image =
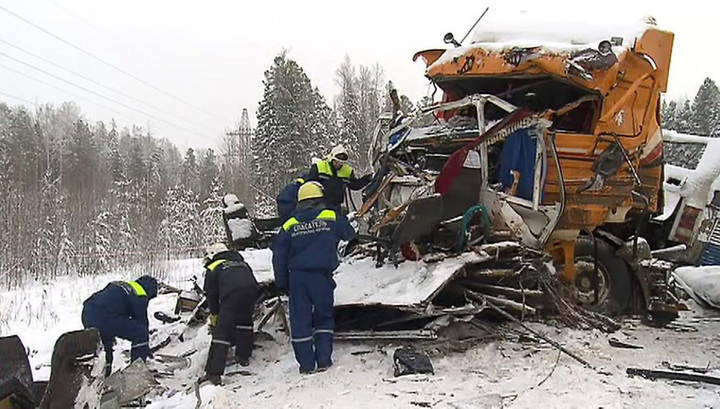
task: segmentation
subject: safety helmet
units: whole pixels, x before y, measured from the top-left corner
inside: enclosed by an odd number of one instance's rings
[[[216,255],[222,252],[229,251],[228,247],[222,243],[216,243],[209,246],[205,248],[204,261],[207,262],[213,259]]]
[[[333,147],[328,157],[332,160],[336,160],[343,163],[347,161],[349,157],[346,148],[342,145],[338,145],[334,147]]]
[[[234,194],[226,194],[223,199],[223,203],[225,207],[229,207],[240,202],[236,195]]]
[[[301,185],[298,191],[298,202],[309,199],[318,198],[322,198],[324,195],[324,190],[321,184],[315,181],[311,181]]]

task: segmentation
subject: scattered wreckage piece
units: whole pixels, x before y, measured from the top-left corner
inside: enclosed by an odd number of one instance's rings
[[[622,341],[614,337],[612,337],[608,339],[608,341],[609,345],[616,348],[631,349],[643,349],[644,347],[645,346],[630,343]]]
[[[661,370],[656,370],[636,368],[627,368],[626,372],[630,376],[640,376],[644,378],[652,380],[663,379],[706,383],[716,385],[720,385],[720,378],[692,373]]]
[[[394,331],[336,331],[333,337],[337,340],[433,340],[438,338],[437,332],[429,329],[420,329],[418,330]]]
[[[393,354],[394,377],[412,374],[434,374],[434,369],[428,355],[418,350],[412,345],[397,348]]]
[[[709,372],[718,370],[718,368],[713,368],[709,366],[709,362],[707,367],[699,367],[691,366],[680,364],[673,364],[664,360],[661,365],[669,370],[674,371],[689,371],[704,374]]]
[[[104,362],[99,335],[95,328],[65,333],[59,337],[55,344],[51,360],[51,373],[48,381],[34,382],[23,342],[16,336],[0,338],[0,406],[12,401],[24,402],[29,407],[45,408],[98,407],[103,381],[102,377]]]
[[[137,359],[126,367],[111,374],[105,381],[104,399],[108,401],[116,400],[121,406],[139,399],[148,393],[154,388],[159,385],[154,375],[143,360]]]

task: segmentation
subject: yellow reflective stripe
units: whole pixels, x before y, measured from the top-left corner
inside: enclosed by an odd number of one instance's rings
[[[323,174],[329,176],[333,176],[332,166],[329,161],[322,161],[317,163],[317,166],[319,174]],[[347,179],[351,178],[353,172],[353,168],[347,164],[343,164],[337,172],[337,176],[340,178]]]
[[[296,181],[296,183],[303,184],[305,183],[305,179],[301,178],[297,178]]]
[[[326,175],[331,176],[333,175],[331,165],[328,161],[321,161],[317,163],[318,173]]]
[[[129,281],[131,282],[127,282],[133,289],[136,295],[141,297],[146,296],[147,296],[147,294],[143,287],[138,283],[134,281]]]
[[[213,270],[225,262],[227,261],[224,259],[219,259],[221,260],[217,260],[207,266],[207,269],[211,271],[215,271]]]
[[[319,219],[336,221],[336,215],[335,211],[327,209],[323,210],[322,210],[316,218]]]
[[[299,223],[299,221],[294,217],[293,217],[289,219],[282,225],[284,231],[287,231],[295,225]]]
[[[352,175],[353,169],[349,165],[345,164],[337,171],[337,176],[344,179],[350,179]]]

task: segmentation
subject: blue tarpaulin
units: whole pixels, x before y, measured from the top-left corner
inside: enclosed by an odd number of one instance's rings
[[[500,180],[503,190],[510,188],[515,182],[512,171],[516,171],[520,173],[520,179],[517,188],[516,196],[528,200],[532,200],[535,167],[536,141],[534,134],[530,133],[529,129],[522,129],[513,133],[506,138],[502,154],[500,174]]]

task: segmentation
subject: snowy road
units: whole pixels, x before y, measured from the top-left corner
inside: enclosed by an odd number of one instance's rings
[[[537,386],[551,371],[559,355],[550,345],[535,342],[521,343],[502,341],[479,343],[463,353],[432,353],[435,375],[394,378],[392,374],[392,353],[399,344],[336,343],[335,366],[326,372],[307,376],[299,376],[290,347],[283,334],[270,327],[274,340],[261,340],[249,368],[252,375],[227,378],[224,387],[202,386],[203,408],[253,407],[306,408],[428,407],[446,408],[720,408],[720,387],[668,381],[653,381],[629,377],[624,373],[627,367],[660,369],[662,361],[693,366],[720,366],[720,318],[699,318],[696,312],[686,312],[678,324],[689,332],[650,328],[631,320],[625,322],[621,331],[611,336],[646,347],[640,350],[618,349],[608,346],[608,335],[599,332],[560,329],[542,324],[532,324],[539,330],[554,338],[601,370],[602,374],[593,371],[562,354],[552,375],[542,385]],[[18,334],[29,349],[36,379],[46,379],[49,375],[50,354],[55,340],[62,332],[80,328],[81,301],[110,280],[121,278],[123,273],[109,276],[77,279],[63,278],[51,284],[30,286],[20,291],[0,293],[0,330],[3,335]],[[172,344],[162,352],[174,355],[197,347],[190,367],[177,372],[175,378],[161,381],[169,389],[153,394],[149,408],[195,408],[196,398],[192,392],[186,393],[183,387],[201,375],[209,343],[207,328],[202,326],[193,339]],[[171,311],[175,301],[173,295],[163,295],[151,303],[151,313],[158,310]],[[151,326],[158,329],[153,338],[156,342],[178,329],[179,324],[163,325],[151,318]],[[178,264],[175,269],[178,278],[197,272],[197,260]],[[127,343],[121,342],[116,351],[116,370],[127,358],[118,349],[130,349]],[[720,377],[720,370],[709,374]],[[177,266],[187,266],[185,272]]]

